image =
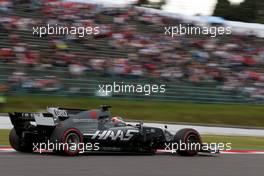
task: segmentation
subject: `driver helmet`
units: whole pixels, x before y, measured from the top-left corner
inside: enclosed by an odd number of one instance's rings
[[[112,117],[111,121],[113,124],[124,123],[125,123],[122,117]]]

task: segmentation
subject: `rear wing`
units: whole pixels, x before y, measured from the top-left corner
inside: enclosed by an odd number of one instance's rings
[[[12,123],[15,128],[18,129],[18,128],[25,129],[33,128],[37,126],[41,126],[48,127],[46,126],[52,127],[56,126],[57,121],[58,123],[58,119],[60,120],[64,120],[70,117],[80,113],[89,110],[81,109],[64,108],[54,107],[47,107],[47,113],[39,113],[25,112],[21,112],[9,113],[9,116]],[[111,116],[109,110],[110,106],[106,105],[101,105],[99,111],[99,119],[103,118],[107,118]]]
[[[39,113],[25,112],[21,112],[9,113],[9,116],[11,121],[15,128],[17,127],[26,128],[33,126],[55,126],[58,118],[66,119],[69,118],[70,114],[76,114],[86,110],[78,109],[62,108],[52,107],[48,107],[47,109],[47,113]]]
[[[23,130],[32,128],[36,126],[55,126],[55,121],[54,116],[50,113],[28,113],[16,112],[14,113],[9,113],[9,115],[11,122],[13,125],[15,129],[23,129]]]

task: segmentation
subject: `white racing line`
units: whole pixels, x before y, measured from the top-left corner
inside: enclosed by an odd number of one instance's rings
[[[224,127],[205,126],[193,125],[186,125],[170,124],[152,123],[144,123],[144,125],[155,127],[164,128],[165,124],[167,127],[168,131],[172,132],[174,134],[179,130],[185,128],[192,128],[196,130],[201,134],[218,135],[238,136],[247,136],[264,137],[264,129],[252,129],[242,128]],[[130,123],[133,124],[137,124],[135,123]]]
[[[10,120],[8,116],[0,116],[0,129],[12,129],[13,127]]]
[[[173,124],[149,123],[143,123],[145,124],[143,125],[156,127],[163,128],[167,125],[168,131],[172,132],[173,134],[177,132],[179,130],[185,128],[191,128],[195,129],[201,134],[219,135],[238,136],[247,136],[264,137],[264,129],[253,129],[243,128],[223,127],[206,126],[192,125],[183,125]],[[0,116],[0,129],[12,129],[13,127],[10,120],[8,116]],[[139,124],[135,122],[130,122],[130,124],[134,125],[135,124]]]
[[[183,128],[191,128],[195,129],[201,134],[218,135],[239,136],[245,136],[260,137],[264,137],[264,130],[260,129],[252,129],[242,128],[222,127],[205,126],[185,125],[171,124],[151,123],[144,123],[144,125],[149,126],[163,128],[164,128],[166,124],[168,131],[175,133],[179,130]],[[264,150],[233,150],[229,151],[221,151],[221,153],[226,154],[264,154]],[[10,129],[13,127],[8,116],[0,116],[0,129]],[[1,147],[0,145],[0,152],[14,152],[13,148],[7,147]],[[158,153],[170,153],[170,151],[159,150]],[[138,123],[132,122],[131,123],[129,123],[133,125]]]

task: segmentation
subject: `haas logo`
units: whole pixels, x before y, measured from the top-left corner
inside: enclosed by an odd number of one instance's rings
[[[100,131],[96,131],[92,137],[92,139],[106,140],[107,139],[115,140],[120,139],[122,141],[127,141],[131,139],[134,135],[134,134],[139,132],[140,131],[136,130],[131,129],[131,130],[124,131],[122,130],[118,130],[114,132],[115,131],[110,130]]]

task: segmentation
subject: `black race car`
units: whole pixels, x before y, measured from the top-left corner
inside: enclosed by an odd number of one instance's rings
[[[20,113],[22,112],[9,113],[9,116],[14,127],[11,131],[9,137],[10,143],[13,148],[20,152],[28,152],[50,150],[58,154],[64,154],[72,156],[89,151],[107,151],[151,153],[155,153],[159,149],[161,149],[182,155],[189,156],[193,156],[198,154],[198,152],[214,153],[219,151],[210,148],[204,149],[199,133],[193,129],[181,129],[174,135],[169,132],[166,127],[164,129],[146,126],[141,123],[134,125],[125,123],[122,119],[117,117],[111,118],[109,110],[110,106],[103,105],[99,109],[91,110],[47,107],[47,113]]]

